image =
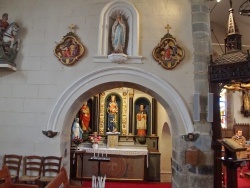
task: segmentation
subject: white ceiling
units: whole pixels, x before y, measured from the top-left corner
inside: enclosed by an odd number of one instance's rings
[[[219,48],[218,43],[222,44],[222,48],[224,51],[224,38],[226,37],[227,31],[227,25],[229,14],[230,4],[230,0],[221,0],[218,4],[216,0],[208,0],[208,4],[210,8],[210,15],[211,27],[213,31],[211,34],[212,36],[212,41],[214,45],[212,46],[217,46],[216,50],[220,55],[222,52],[221,48]],[[250,51],[250,16],[243,16],[238,13],[239,8],[242,3],[246,2],[246,0],[231,0],[232,2],[232,7],[234,10],[234,17],[239,30],[241,35],[242,35],[242,44],[243,48],[242,51],[246,51],[248,48]]]

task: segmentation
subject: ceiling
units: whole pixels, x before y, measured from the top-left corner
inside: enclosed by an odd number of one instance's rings
[[[230,1],[232,1],[232,7],[234,10],[234,17],[239,30],[241,35],[242,35],[242,51],[246,51],[248,48],[250,51],[250,34],[249,36],[250,28],[250,16],[243,16],[238,13],[239,7],[247,0],[221,0],[221,1],[217,3],[217,0],[208,0],[208,4],[210,8],[210,17],[212,33],[211,32],[213,47],[215,47],[217,53],[222,54],[224,49],[224,39],[226,36],[227,32],[227,28],[229,13],[230,5]],[[219,44],[223,45],[220,48]]]

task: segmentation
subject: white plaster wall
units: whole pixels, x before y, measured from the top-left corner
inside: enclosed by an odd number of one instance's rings
[[[157,109],[158,113],[157,115],[158,123],[157,134],[159,137],[159,151],[161,154],[161,161],[160,159],[161,167],[161,181],[164,182],[170,182],[171,180],[171,163],[172,153],[171,126],[171,122],[166,111],[161,104],[158,103],[157,105]]]
[[[0,0],[0,13],[9,12],[9,23],[16,21],[20,27],[19,37],[21,40],[21,47],[16,60],[17,68],[17,72],[5,71],[0,70],[0,157],[6,153],[16,153],[24,155],[30,154],[47,155],[60,154],[60,150],[59,145],[65,143],[60,143],[60,137],[49,139],[42,134],[42,130],[46,130],[49,117],[56,102],[64,91],[73,83],[84,75],[99,69],[117,66],[112,63],[93,63],[93,58],[97,53],[98,41],[99,15],[103,7],[110,1],[103,0],[19,0]],[[123,66],[129,66],[147,71],[160,77],[171,85],[176,90],[183,100],[184,104],[188,106],[191,115],[192,109],[192,100],[194,87],[193,78],[193,53],[191,23],[191,11],[190,2],[186,0],[130,0],[138,10],[140,16],[139,21],[140,31],[139,35],[140,39],[139,52],[143,57],[143,64],[131,64]],[[176,38],[178,42],[185,50],[185,58],[175,69],[170,71],[162,68],[152,57],[152,50],[160,41],[167,31],[163,28],[168,24],[172,26],[170,33]],[[83,58],[78,61],[75,65],[68,67],[61,64],[56,58],[53,53],[55,42],[59,42],[69,31],[68,26],[71,24],[76,24],[78,28],[75,32],[79,37],[86,48],[86,52]]]

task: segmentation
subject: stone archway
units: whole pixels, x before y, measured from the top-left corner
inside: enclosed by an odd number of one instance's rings
[[[151,73],[145,71],[141,69],[122,66],[117,67],[103,68],[104,69],[97,70],[89,74],[84,76],[71,85],[61,96],[54,107],[49,119],[47,130],[51,130],[60,132],[60,147],[61,155],[64,156],[63,160],[63,164],[68,170],[70,166],[69,162],[70,154],[69,156],[70,148],[70,134],[71,130],[69,128],[74,118],[74,116],[81,106],[82,101],[86,100],[92,96],[106,90],[118,87],[130,87],[147,93],[154,97],[158,101],[159,101],[168,113],[172,125],[175,126],[170,127],[173,141],[176,139],[180,139],[180,136],[188,133],[193,132],[194,128],[188,110],[180,96],[172,86],[161,78]],[[178,150],[178,149],[173,146],[173,150]]]

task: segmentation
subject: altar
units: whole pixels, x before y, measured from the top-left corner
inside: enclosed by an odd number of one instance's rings
[[[160,181],[160,161],[161,157],[159,152],[157,131],[156,112],[157,108],[155,99],[150,99],[148,95],[141,96],[133,99],[134,94],[138,92],[130,88],[125,89],[116,89],[108,90],[83,102],[83,104],[72,123],[72,136],[71,165],[71,172],[70,177],[73,179],[90,179],[94,176],[100,175],[112,180],[120,180],[143,181],[147,180],[154,181]],[[93,149],[92,144],[98,144],[98,149]],[[80,150],[75,150],[76,145]],[[79,153],[83,153],[81,156]]]
[[[82,174],[82,179],[90,179],[93,175],[97,176],[99,171],[101,176],[106,176],[107,179],[118,180],[134,180],[141,181],[145,180],[145,173],[147,169],[148,165],[148,152],[147,147],[119,148],[115,148],[99,147],[98,149],[94,149],[85,147],[80,147],[80,150],[84,152],[83,158],[77,158],[75,165],[75,178],[80,179]],[[103,158],[110,158],[109,162],[102,162],[94,161],[89,159],[94,157]]]

